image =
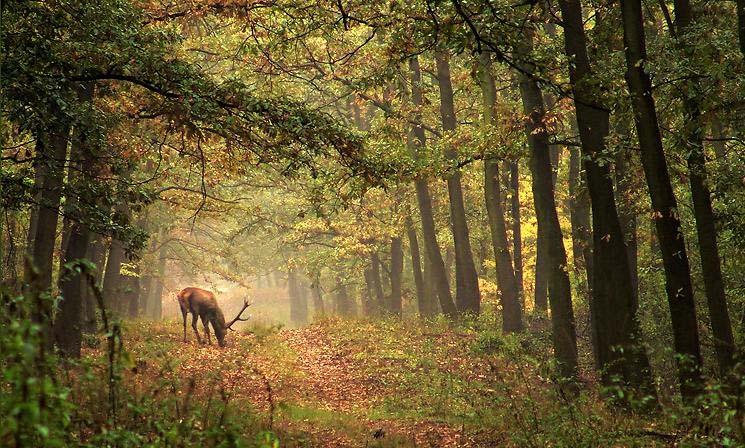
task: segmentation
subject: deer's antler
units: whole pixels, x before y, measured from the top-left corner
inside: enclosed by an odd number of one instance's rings
[[[227,329],[234,330],[231,328],[233,324],[239,321],[246,321],[250,318],[250,314],[248,317],[244,318],[241,317],[242,313],[250,306],[254,303],[249,303],[247,297],[245,300],[244,298],[244,303],[242,308],[239,312],[237,316],[224,327]]]

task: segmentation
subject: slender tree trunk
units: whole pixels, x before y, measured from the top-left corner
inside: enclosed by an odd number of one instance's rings
[[[382,284],[381,271],[381,261],[376,251],[371,254],[371,267],[372,283],[375,301],[375,305],[376,313],[379,313],[386,309],[385,302],[385,296]]]
[[[369,267],[365,268],[363,273],[365,282],[365,287],[362,296],[362,310],[363,316],[369,317],[376,314],[376,308],[374,296],[375,294],[375,289],[373,277],[372,264]]]
[[[433,273],[432,264],[426,252],[422,256],[423,264],[423,270],[424,290],[425,296],[427,299],[427,316],[434,316],[440,312],[440,308],[439,303],[436,299],[436,280]]]
[[[525,299],[523,291],[523,269],[522,246],[521,219],[520,201],[519,172],[518,161],[512,161],[509,166],[510,170],[511,208],[514,266],[515,276],[521,301],[521,305],[523,310],[525,309]]]
[[[48,170],[48,164],[44,154],[44,145],[42,137],[38,137],[35,144],[35,152],[37,159],[33,162],[34,170],[34,186],[33,190],[34,194],[33,205],[29,211],[29,226],[26,241],[26,255],[33,259],[34,241],[37,233],[39,213],[41,209],[43,188],[45,174]]]
[[[403,263],[404,253],[403,255],[402,241],[400,237],[391,238],[391,269],[390,273],[391,293],[388,310],[394,315],[400,317],[402,314],[402,285]]]
[[[416,193],[422,224],[422,230],[424,243],[431,270],[431,277],[434,282],[441,310],[447,317],[454,317],[457,313],[450,291],[447,272],[437,240],[433,214],[431,196],[426,179],[418,178],[415,182]],[[421,73],[418,58],[412,57],[409,63],[411,74],[412,96],[412,103],[417,108],[421,108],[423,104],[423,98],[421,88]],[[412,145],[415,149],[413,155],[417,158],[418,148],[423,148],[426,144],[424,129],[420,126],[414,126],[412,130]],[[417,112],[414,116],[419,122],[422,118],[421,113]]]
[[[347,317],[352,315],[351,311],[350,302],[347,290],[346,284],[342,281],[340,277],[336,277],[336,292],[337,312],[339,315]]]
[[[120,314],[123,308],[122,298],[125,285],[121,273],[121,265],[126,262],[126,256],[124,248],[121,242],[115,238],[112,238],[108,251],[108,256],[105,273],[104,272],[103,292],[106,308],[112,312]]]
[[[627,253],[631,278],[632,290],[638,302],[639,289],[638,266],[638,253],[637,220],[634,208],[635,201],[633,197],[636,188],[633,184],[633,171],[629,170],[629,155],[627,151],[621,150],[615,155],[615,170],[616,200],[618,204],[619,219],[624,235],[624,241],[627,247]]]
[[[155,282],[153,296],[152,318],[155,320],[162,320],[162,300],[164,285],[164,280],[166,276],[167,252],[167,248],[162,242],[165,238],[166,234],[162,233],[161,244],[159,252],[157,271],[157,275],[155,278]]]
[[[605,138],[608,133],[608,110],[596,97],[596,93],[591,85],[593,75],[588,54],[580,0],[560,0],[564,29],[564,42],[566,55],[574,62],[568,65],[575,98],[575,109],[585,163],[585,171],[588,191],[591,199],[593,244],[591,317],[597,367],[601,370],[603,383],[607,385],[616,384],[616,380],[646,395],[653,395],[655,391],[652,383],[648,359],[639,339],[640,333],[636,314],[637,306],[631,283],[631,277],[608,166],[598,158],[605,152]]]
[[[425,290],[420,251],[416,230],[414,227],[411,217],[407,215],[406,222],[406,227],[409,244],[411,258],[412,270],[416,291],[418,309],[420,316],[428,316],[430,308],[428,304],[429,299],[426,295]]]
[[[67,268],[65,264],[86,258],[90,241],[90,230],[85,222],[85,217],[74,205],[82,201],[90,200],[84,192],[86,183],[91,181],[92,177],[95,173],[93,168],[94,162],[84,131],[76,129],[71,154],[71,162],[76,169],[69,169],[68,182],[80,197],[74,196],[67,196],[69,205],[66,209],[67,230],[66,234],[67,241],[63,242],[64,254],[60,262],[60,287],[62,298],[54,324],[54,333],[55,341],[62,355],[66,357],[79,358],[81,353],[81,349],[83,325],[83,303],[85,294],[88,288],[85,277]],[[94,87],[90,85],[81,90],[80,97],[82,101],[91,101]]]
[[[94,275],[96,284],[100,288],[102,284],[102,273],[104,269],[106,254],[106,249],[103,242],[103,237],[98,234],[92,234],[90,244],[89,242],[86,258],[96,265],[96,269]],[[83,331],[87,333],[95,333],[96,329],[97,315],[97,305],[95,296],[90,287],[86,285],[83,289]]]
[[[518,332],[522,330],[522,311],[511,258],[508,246],[502,196],[501,198],[499,167],[497,159],[492,155],[486,154],[484,158],[484,183],[485,201],[496,265],[497,281],[503,313],[503,319],[502,328],[504,333]],[[489,72],[490,64],[488,53],[482,53],[479,58],[480,66],[480,78],[484,104],[484,124],[487,128],[495,121],[494,114],[494,106],[496,99],[496,91],[494,80]]]
[[[135,266],[134,275],[130,276],[125,276],[123,280],[125,284],[124,299],[123,303],[126,308],[127,315],[130,319],[134,319],[140,316],[141,283],[141,279],[139,275],[140,271],[140,267],[139,263]]]
[[[710,125],[713,139],[712,146],[716,158],[720,165],[726,164],[727,158],[725,141],[723,140],[725,136],[724,132],[723,125],[718,115],[714,115],[711,121]]]
[[[288,291],[290,303],[290,317],[292,322],[296,325],[302,325],[307,323],[308,318],[307,297],[302,290],[303,286],[295,270],[290,268],[288,271]]]
[[[590,209],[587,189],[581,179],[581,157],[579,148],[570,148],[569,172],[570,220],[571,225],[574,268],[579,278],[584,277],[584,282],[580,281],[583,286],[584,292],[591,301],[592,294],[592,233],[590,221]]]
[[[535,310],[543,314],[548,310],[548,286],[549,268],[548,263],[547,245],[544,227],[539,222],[537,228],[536,251],[536,259],[534,277],[534,306]]]
[[[697,80],[689,80],[685,88],[687,92],[683,99],[685,113],[686,135],[689,175],[703,277],[714,342],[720,372],[723,376],[733,367],[735,346],[725,292],[717,243],[717,238],[710,192],[706,180],[706,171],[703,138],[704,125],[701,115],[701,87]],[[675,9],[677,38],[687,56],[692,56],[692,48],[684,40],[694,18],[689,0],[675,0]]]
[[[152,275],[148,274],[149,275],[143,275],[140,279],[140,304],[141,316],[147,319],[151,319],[149,312],[151,307],[154,278]]]
[[[562,378],[573,383],[577,377],[577,352],[575,324],[571,298],[571,289],[566,268],[567,263],[562,234],[556,210],[551,173],[551,166],[547,132],[543,125],[545,112],[542,94],[536,81],[521,72],[519,78],[519,83],[524,112],[526,116],[525,127],[526,134],[531,151],[530,162],[533,195],[538,223],[544,230],[548,248],[549,272],[549,291],[554,351]],[[524,47],[520,48],[521,55],[528,55],[532,50],[532,34],[528,34]]]
[[[316,319],[323,318],[326,314],[320,283],[320,276],[316,275],[312,282],[310,286],[311,290],[313,305],[314,312],[314,316]]]
[[[745,0],[737,0],[736,3],[737,7],[738,27],[739,47],[744,58],[745,56]]]
[[[83,297],[87,284],[83,276],[65,269],[63,280],[61,284],[62,299],[54,326],[55,341],[63,356],[75,358],[80,358],[81,348],[83,325]],[[85,224],[78,222],[70,222],[70,238],[64,256],[64,263],[85,258],[90,236],[90,232]]]
[[[622,0],[621,5],[627,68],[626,79],[631,96],[644,171],[649,189],[666,278],[666,287],[673,326],[675,353],[687,359],[678,364],[681,393],[684,399],[689,400],[698,395],[702,387],[700,350],[695,305],[687,253],[678,215],[676,199],[672,187],[663,150],[650,79],[643,66],[647,58],[640,0]]]
[[[34,273],[27,273],[27,283],[31,285],[31,290],[39,299],[32,314],[32,320],[41,326],[46,348],[51,348],[53,341],[51,323],[52,314],[51,301],[42,299],[43,295],[52,293],[52,275],[57,228],[64,176],[64,170],[68,144],[69,126],[61,125],[49,133],[43,132],[37,137],[41,140],[39,155],[46,166],[43,170],[43,179],[37,215],[37,222],[33,239],[33,248],[31,255]]]
[[[466,218],[460,171],[456,169],[447,179],[450,207],[450,215],[455,249],[456,277],[456,306],[459,312],[479,314],[480,308],[480,296],[478,278],[474,263]],[[436,55],[437,75],[440,94],[440,109],[443,130],[450,133],[456,129],[456,122],[453,91],[450,77],[449,56],[445,51],[438,51]],[[446,150],[446,156],[451,159],[455,159],[457,155],[453,147]]]

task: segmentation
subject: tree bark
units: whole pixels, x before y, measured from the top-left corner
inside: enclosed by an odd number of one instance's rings
[[[313,305],[314,312],[314,316],[316,319],[324,317],[326,314],[320,283],[320,276],[316,275],[312,282],[310,286],[311,290]]]
[[[430,315],[429,297],[426,296],[420,251],[417,234],[410,216],[406,217],[406,227],[412,265],[412,273],[416,290],[418,311],[421,317]]]
[[[426,178],[417,178],[415,182],[416,195],[422,222],[422,230],[425,247],[431,270],[431,278],[433,279],[441,310],[447,317],[455,317],[457,311],[450,290],[447,272],[436,236],[436,232],[432,208],[432,201]],[[418,110],[423,104],[423,98],[421,88],[421,73],[418,58],[412,57],[409,62],[411,74],[412,96],[412,103]],[[421,126],[413,126],[411,139],[415,158],[418,153],[417,148],[424,148],[426,142],[424,130]],[[415,118],[417,121],[421,120],[421,112],[417,111]]]
[[[87,285],[84,276],[66,269],[61,284],[61,292],[63,299],[60,304],[60,308],[54,324],[55,341],[62,355],[66,357],[79,358],[81,353],[81,348],[83,325],[83,296]],[[64,256],[64,263],[85,258],[90,236],[88,226],[80,222],[71,222],[70,227],[70,238]]]
[[[103,242],[103,236],[97,234],[93,234],[87,250],[86,258],[96,265],[96,270],[92,274],[95,278],[95,283],[100,288],[102,284],[103,273],[106,255],[106,249]],[[83,331],[87,333],[95,333],[97,320],[97,305],[95,296],[90,287],[86,286],[83,290]]]
[[[402,314],[402,285],[403,261],[404,253],[403,255],[402,241],[400,237],[391,238],[391,269],[390,273],[391,293],[388,309],[389,312],[394,315],[400,317]]]
[[[124,248],[121,242],[115,238],[112,238],[108,251],[108,256],[105,273],[104,272],[103,293],[106,309],[114,313],[121,313],[122,309],[122,295],[124,286],[123,281],[123,277],[120,272],[122,263],[126,262],[126,257]]]
[[[534,306],[535,310],[544,315],[548,308],[548,282],[549,272],[547,246],[544,227],[539,221],[537,227],[536,250],[536,259],[534,277]]]
[[[579,148],[570,148],[569,171],[569,202],[574,268],[578,278],[584,278],[582,289],[589,299],[588,304],[592,296],[592,233],[590,221],[590,209],[587,189],[581,178],[581,157]]]
[[[307,323],[308,319],[307,295],[304,300],[304,295],[301,290],[302,286],[295,269],[288,269],[288,292],[290,304],[290,318],[294,325],[303,325]]]
[[[738,29],[739,44],[740,50],[745,59],[745,0],[737,0],[736,3],[737,7]]]
[[[87,198],[86,202],[92,201],[84,193],[86,183],[92,181],[94,160],[84,130],[76,129],[70,158],[76,169],[69,169],[68,182],[75,192],[66,198],[70,205],[66,207],[67,233],[67,241],[63,243],[64,254],[60,262],[60,287],[62,298],[53,328],[55,341],[63,357],[79,358],[81,353],[83,322],[83,304],[85,293],[88,288],[85,276],[67,268],[65,264],[86,258],[90,241],[90,230],[85,222],[86,216],[74,205]],[[89,85],[80,91],[80,100],[87,102],[92,101],[93,86]],[[80,195],[80,200],[75,194]],[[79,174],[73,174],[76,170]]]
[[[485,200],[492,243],[496,265],[497,281],[503,313],[502,329],[504,333],[520,332],[523,328],[522,321],[522,311],[511,258],[508,246],[502,196],[500,186],[500,178],[498,161],[493,155],[485,154],[484,161],[484,184]],[[496,99],[496,91],[494,80],[489,72],[490,64],[488,53],[482,53],[479,58],[480,66],[480,79],[484,105],[484,124],[487,128],[495,121],[494,112],[494,106]]]
[[[26,255],[33,260],[34,241],[36,236],[38,225],[39,212],[41,208],[43,188],[45,173],[48,171],[46,158],[44,156],[44,146],[42,137],[38,135],[35,145],[35,153],[37,157],[33,164],[34,168],[33,206],[29,209],[29,226],[26,241]]]
[[[376,251],[371,254],[371,275],[374,297],[374,312],[377,314],[386,309],[385,302],[385,296],[382,284],[381,271],[381,261]]]
[[[51,301],[43,299],[44,296],[52,293],[52,275],[57,228],[64,176],[64,170],[70,129],[68,125],[63,124],[47,131],[40,132],[36,138],[41,140],[39,156],[45,166],[43,170],[43,178],[37,214],[37,222],[34,236],[28,239],[33,240],[33,249],[31,253],[31,262],[33,266],[34,273],[27,272],[27,282],[38,299],[31,317],[33,321],[41,326],[43,338],[46,348],[50,348],[53,342],[51,323],[52,314]]]
[[[652,203],[656,230],[662,254],[666,280],[666,287],[672,322],[675,351],[678,356],[684,358],[678,365],[681,394],[685,400],[691,400],[702,391],[701,358],[695,306],[688,259],[677,210],[677,204],[670,180],[661,139],[650,79],[644,68],[646,60],[646,46],[640,0],[622,0],[621,4],[627,72],[626,81],[631,96],[634,115],[641,152],[641,157]]]
[[[521,220],[519,176],[518,161],[512,161],[509,166],[510,170],[511,208],[513,246],[514,268],[516,281],[521,301],[521,305],[523,310],[525,309],[525,299],[523,291],[523,268],[522,245]]]
[[[720,372],[723,376],[733,367],[735,346],[725,292],[717,243],[717,237],[710,193],[706,180],[706,171],[703,141],[704,124],[701,115],[701,87],[696,79],[687,82],[685,95],[683,99],[684,109],[685,136],[687,145],[689,177],[700,255],[701,265],[716,354]],[[689,0],[675,0],[675,13],[677,32],[676,36],[686,55],[692,57],[692,50],[685,37],[694,19]]]
[[[574,384],[577,377],[577,352],[575,324],[571,298],[571,289],[566,267],[567,263],[562,234],[556,210],[551,173],[552,168],[550,158],[547,132],[543,124],[545,113],[543,97],[538,84],[522,71],[519,76],[519,84],[525,117],[525,131],[531,151],[530,162],[533,195],[538,223],[545,230],[546,244],[548,248],[549,276],[549,296],[553,334],[554,351],[562,378]],[[528,55],[532,50],[532,34],[528,34],[523,46],[519,50],[521,55]]]
[[[608,166],[598,159],[605,153],[605,140],[609,127],[609,111],[597,98],[591,81],[594,77],[587,52],[587,44],[580,0],[560,0],[564,29],[564,43],[566,56],[573,62],[569,64],[569,73],[575,99],[575,110],[585,164],[586,182],[591,201],[592,213],[593,254],[592,269],[592,295],[591,308],[593,339],[595,343],[596,365],[601,372],[604,385],[615,385],[617,379],[625,385],[646,395],[655,395],[647,354],[641,345],[639,325],[636,314],[637,305],[631,284],[631,276]]]
[[[450,207],[450,215],[455,249],[456,293],[456,308],[461,313],[469,313],[478,314],[480,310],[480,295],[477,272],[474,265],[465,210],[460,171],[456,168],[447,178]],[[440,94],[440,111],[443,130],[450,133],[456,129],[456,122],[453,91],[450,74],[449,56],[445,50],[436,52],[437,77]],[[445,155],[450,159],[457,159],[455,148],[448,148]]]
[[[337,313],[342,316],[348,317],[352,315],[351,310],[349,297],[346,285],[341,279],[340,277],[336,277],[336,291]]]
[[[632,289],[638,303],[639,289],[638,266],[638,253],[637,220],[636,213],[634,207],[635,202],[633,196],[636,186],[633,185],[633,179],[634,173],[629,170],[629,153],[623,149],[615,155],[615,174],[616,200],[618,204],[619,219],[624,237],[624,241],[627,247],[627,254],[631,279]]]
[[[123,305],[126,306],[126,313],[128,318],[133,319],[140,317],[141,283],[139,261],[134,268],[134,275],[124,276],[123,281],[125,285],[123,299]]]
[[[167,261],[167,249],[161,240],[161,245],[159,251],[157,274],[155,278],[155,282],[153,294],[153,298],[151,315],[153,320],[158,320],[162,319],[162,300]],[[161,237],[164,239],[166,235],[164,232]]]

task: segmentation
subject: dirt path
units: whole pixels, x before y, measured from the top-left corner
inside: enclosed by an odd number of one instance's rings
[[[370,410],[382,405],[387,394],[396,393],[385,388],[383,382],[378,379],[358,354],[358,348],[350,344],[338,346],[323,333],[308,328],[295,330],[283,330],[280,335],[284,343],[297,354],[296,365],[301,381],[293,385],[295,394],[292,398],[303,404],[314,404],[332,412],[349,416],[355,423],[356,428],[351,428],[355,434],[348,434],[336,441],[336,445],[323,446],[359,446],[362,441],[372,445],[376,442],[382,446],[413,446],[426,447],[469,446],[468,442],[460,433],[459,429],[436,422],[372,419],[367,415]]]
[[[273,417],[272,425],[284,436],[282,446],[353,447],[466,447],[479,445],[464,436],[462,428],[431,420],[393,417],[386,406],[386,399],[400,392],[389,380],[383,380],[378,373],[388,360],[378,354],[370,356],[364,343],[334,340],[325,332],[313,326],[300,329],[285,329],[261,339],[254,335],[231,334],[232,341],[226,349],[182,343],[172,333],[158,335],[175,345],[169,356],[177,359],[181,377],[202,379],[199,387],[202,393],[213,393],[218,387],[203,378],[214,378],[217,369],[220,384],[235,402],[248,401],[260,411],[260,416],[269,420],[270,412]]]

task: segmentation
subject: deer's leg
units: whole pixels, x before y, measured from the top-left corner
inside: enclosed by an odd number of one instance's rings
[[[201,317],[201,318],[204,329],[205,334],[209,345],[211,345],[211,339],[210,332],[208,324],[209,323],[208,319],[204,316]]]
[[[197,340],[199,344],[202,344],[202,340],[198,332],[197,325],[198,318],[199,316],[197,314],[193,314],[192,323],[192,327],[195,333]]]
[[[187,312],[182,310],[183,324],[183,342],[187,342],[186,319]]]

